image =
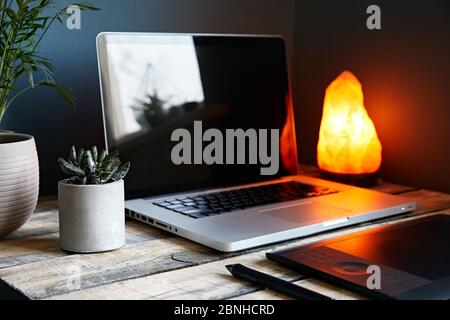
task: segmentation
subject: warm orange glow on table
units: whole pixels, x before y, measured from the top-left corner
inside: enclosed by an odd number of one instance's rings
[[[323,114],[321,123],[317,153],[318,164],[321,169],[328,172],[342,174],[366,174],[375,173],[380,167],[382,158],[381,153],[382,149],[381,144],[378,138],[375,127],[364,106],[364,98],[361,84],[355,76],[349,71],[344,71],[330,84],[326,90],[323,108]]]

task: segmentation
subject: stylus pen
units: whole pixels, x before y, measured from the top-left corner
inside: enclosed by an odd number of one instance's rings
[[[286,295],[296,299],[307,300],[332,300],[328,297],[296,285],[292,283],[252,269],[245,266],[241,264],[234,264],[232,265],[227,265],[226,267],[231,274],[236,277],[270,289],[275,291]]]

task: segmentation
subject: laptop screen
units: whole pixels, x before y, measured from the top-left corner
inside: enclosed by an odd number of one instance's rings
[[[135,34],[105,34],[99,37],[98,47],[104,109],[105,131],[108,149],[118,149],[122,160],[131,162],[132,166],[126,180],[126,198],[158,195],[197,189],[226,186],[272,179],[297,172],[297,154],[284,42],[281,38],[271,37]]]

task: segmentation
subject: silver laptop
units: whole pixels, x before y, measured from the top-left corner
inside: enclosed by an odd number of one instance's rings
[[[123,159],[132,163],[132,167],[126,179],[126,214],[142,222],[221,251],[230,252],[304,236],[413,210],[417,204],[403,198],[301,175],[298,169],[297,148],[284,40],[276,36],[130,33],[101,33],[97,39],[97,44],[106,144],[109,149],[118,149]]]

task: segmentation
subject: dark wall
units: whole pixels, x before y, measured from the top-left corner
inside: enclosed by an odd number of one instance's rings
[[[54,25],[41,45],[45,55],[54,61],[56,77],[59,84],[72,88],[77,100],[77,110],[71,110],[57,95],[45,88],[39,88],[19,99],[7,114],[5,120],[2,124],[2,128],[33,134],[37,141],[41,173],[41,195],[56,193],[56,183],[61,176],[57,164],[57,158],[62,155],[66,155],[71,145],[85,145],[102,144],[101,108],[95,47],[95,38],[98,33],[104,31],[176,32],[281,34],[286,38],[291,56],[293,47],[294,11],[294,0],[172,0],[168,1],[130,0],[96,0],[90,1],[102,7],[103,11],[82,13],[81,30],[68,31],[64,26]]]
[[[316,164],[315,156],[325,87],[343,70],[348,69],[355,73],[363,85],[366,107],[375,124],[383,146],[382,177],[391,181],[450,192],[450,43],[450,2],[446,0],[413,1],[397,0],[368,1],[364,0],[311,0],[307,1],[296,1],[294,87],[300,159],[308,163]],[[382,30],[371,31],[366,28],[366,7],[377,3],[381,8]]]
[[[81,145],[101,144],[102,140],[100,102],[95,47],[95,35],[102,31],[190,32],[282,34],[286,37],[290,56],[294,56],[293,81],[300,159],[305,162],[314,164],[324,89],[344,69],[349,69],[359,77],[365,90],[366,106],[375,123],[384,148],[382,174],[385,179],[450,192],[449,140],[450,128],[449,108],[450,4],[447,0],[414,1],[318,0],[131,0],[93,0],[104,9],[100,12],[82,13],[82,31],[69,31],[64,26],[54,25],[42,45],[45,55],[54,60],[57,82],[72,88],[79,104],[76,110],[71,110],[52,92],[44,88],[39,88],[18,99],[7,115],[1,127],[32,134],[37,140],[41,165],[41,195],[56,193],[56,182],[60,177],[56,162],[59,155],[64,155],[72,144]],[[370,31],[365,28],[366,6],[379,3],[382,11],[382,31]]]

